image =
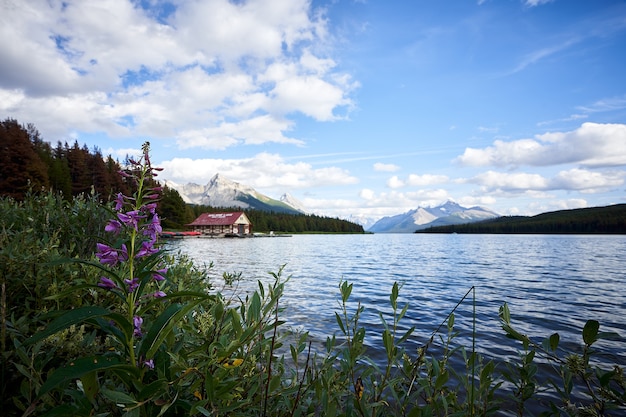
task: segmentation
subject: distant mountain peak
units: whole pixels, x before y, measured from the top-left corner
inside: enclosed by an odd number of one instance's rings
[[[286,204],[303,213],[307,213],[308,211],[307,210],[302,203],[290,194],[289,193],[285,193],[280,197],[280,201]]]
[[[499,217],[495,212],[479,207],[466,208],[451,200],[449,200],[439,206],[431,207],[419,207],[406,213],[393,216],[384,217],[371,226],[368,230],[372,232],[385,233],[410,233],[433,226],[464,223],[468,223]]]
[[[291,197],[290,202],[275,200],[258,192],[251,187],[234,181],[226,177],[222,174],[216,173],[205,186],[192,183],[184,185],[179,185],[170,181],[166,181],[167,186],[177,190],[185,202],[191,204],[205,205],[215,207],[225,207],[247,209],[255,209],[259,210],[292,213],[298,213],[305,212],[303,208],[297,207],[293,204],[301,204],[295,198]]]

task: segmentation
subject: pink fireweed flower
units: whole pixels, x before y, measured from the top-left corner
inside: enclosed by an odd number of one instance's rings
[[[134,316],[133,319],[134,330],[133,335],[136,337],[140,337],[143,335],[141,331],[141,325],[142,327],[143,319],[139,316]]]
[[[116,211],[120,211],[123,207],[124,203],[124,196],[121,192],[119,193],[118,193],[114,201],[115,203],[115,209]]]
[[[100,281],[97,285],[102,288],[106,289],[111,290],[119,288],[115,282],[110,279],[106,277],[102,276],[101,278],[100,276]]]
[[[127,250],[125,245],[122,245],[121,251],[101,243],[97,243],[97,249],[96,256],[100,261],[100,263],[105,264],[111,266],[115,266],[120,262],[124,261],[128,259]]]
[[[142,219],[147,217],[137,210],[133,210],[126,213],[118,213],[117,218],[123,223],[128,226],[133,227],[136,231],[138,228],[138,222]]]
[[[139,279],[137,278],[133,278],[132,280],[126,279],[124,279],[124,283],[126,284],[128,288],[128,292],[131,293],[135,291],[138,288],[139,284]]]
[[[105,231],[109,233],[113,233],[113,234],[117,235],[121,232],[122,225],[119,221],[112,219],[111,218],[105,227]]]
[[[165,276],[166,275],[168,270],[167,268],[162,268],[164,269],[160,269],[153,273],[152,277],[154,281],[160,282],[165,280],[166,279]]]
[[[157,291],[149,295],[152,297],[157,298],[162,298],[167,296],[168,295],[164,292],[160,290]]]
[[[159,252],[160,251],[156,248],[154,246],[155,241],[143,241],[141,247],[137,253],[135,254],[135,258],[140,258],[142,257],[151,255]]]
[[[140,209],[145,213],[156,214],[157,203],[150,203],[145,205]]]
[[[147,224],[142,233],[144,235],[149,237],[151,241],[156,241],[158,236],[162,231],[162,228],[160,224],[160,221],[157,214],[155,214],[152,220],[153,221],[148,224]]]

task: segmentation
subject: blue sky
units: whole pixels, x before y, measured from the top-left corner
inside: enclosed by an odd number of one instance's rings
[[[126,154],[137,154],[143,141],[151,141],[153,163],[165,168],[160,177],[181,184],[189,182],[204,184],[217,172],[275,198],[288,191],[311,211],[325,215],[374,219],[452,200],[466,206],[480,205],[504,214],[531,214],[560,209],[626,203],[626,2],[602,0],[452,0],[448,1],[300,0],[97,0],[3,0],[0,6],[0,117],[34,124],[47,141],[87,144],[122,160]]]

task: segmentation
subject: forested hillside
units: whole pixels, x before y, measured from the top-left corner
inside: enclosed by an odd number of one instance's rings
[[[610,206],[559,211],[540,214],[532,217],[519,216],[498,218],[481,222],[467,224],[435,227],[417,231],[415,233],[490,233],[515,234],[626,234],[626,204],[619,204]]]
[[[120,192],[126,195],[132,194],[134,184],[125,180],[119,173],[127,165],[126,161],[122,164],[109,155],[105,157],[99,149],[89,150],[86,145],[80,146],[77,140],[72,144],[58,142],[54,147],[44,140],[33,124],[22,125],[12,118],[0,122],[0,197],[9,197],[21,202],[29,193],[50,192],[58,193],[68,200],[80,195],[93,194],[103,202],[110,201]],[[363,233],[363,226],[343,220],[313,215],[292,215],[254,210],[245,211],[251,220],[255,231],[320,232]],[[164,186],[158,208],[164,229],[184,229],[185,225],[192,222],[201,212],[238,211],[242,209],[219,208],[187,205],[176,190]]]

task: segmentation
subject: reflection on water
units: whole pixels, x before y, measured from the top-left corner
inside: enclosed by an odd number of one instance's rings
[[[366,308],[361,320],[377,348],[383,348],[377,337],[380,329],[380,314],[390,315],[389,294],[394,281],[402,285],[399,302],[411,305],[402,328],[417,327],[411,344],[417,347],[424,343],[471,287],[475,286],[478,347],[482,354],[502,359],[515,356],[517,347],[504,337],[498,321],[498,309],[505,301],[509,304],[515,326],[538,341],[558,331],[564,346],[575,346],[582,342],[581,331],[587,319],[597,319],[601,324],[601,331],[615,331],[626,337],[626,293],[623,289],[626,282],[626,236],[508,235],[450,235],[378,234],[374,235],[297,235],[287,238],[225,239],[190,239],[167,243],[170,249],[184,251],[200,265],[214,263],[211,275],[215,281],[220,281],[223,272],[242,272],[242,290],[256,289],[258,280],[272,282],[270,271],[277,272],[281,265],[285,265],[284,274],[292,277],[285,287],[284,316],[289,325],[307,329],[313,338],[321,342],[338,330],[334,315],[339,308],[339,284],[342,279],[354,284],[351,309],[359,302]],[[456,311],[456,329],[460,331],[460,341],[470,347],[473,307],[471,295]],[[623,341],[601,341],[597,349],[609,352],[614,363],[626,364]],[[383,353],[372,351],[374,359]]]

